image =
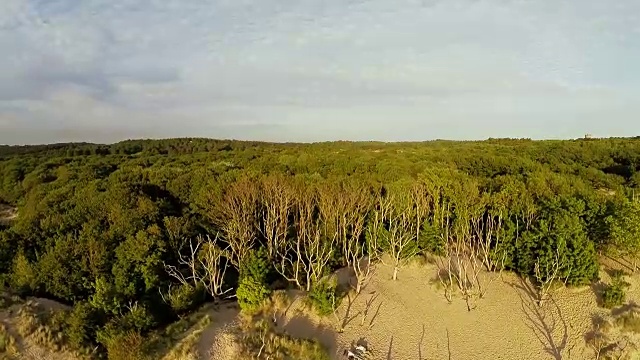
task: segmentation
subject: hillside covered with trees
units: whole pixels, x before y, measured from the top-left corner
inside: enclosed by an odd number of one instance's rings
[[[405,259],[426,254],[435,255],[451,264],[465,257],[489,271],[508,270],[543,283],[552,278],[573,287],[597,281],[600,254],[634,259],[640,250],[640,205],[635,196],[640,187],[640,139],[614,139],[550,141],[495,139],[480,142],[356,143],[279,144],[198,139],[123,141],[114,145],[66,144],[39,146],[0,146],[0,203],[18,208],[18,217],[12,222],[0,223],[0,283],[11,293],[54,299],[73,307],[63,325],[66,341],[78,350],[98,348],[98,353],[114,359],[118,345],[129,344],[191,312],[204,303],[235,296],[243,310],[258,306],[274,289],[292,287],[314,294],[321,305],[333,290],[322,279],[338,268],[352,266],[358,280],[353,289],[359,292],[368,275],[368,263],[384,255],[393,261],[395,277],[401,278]]]

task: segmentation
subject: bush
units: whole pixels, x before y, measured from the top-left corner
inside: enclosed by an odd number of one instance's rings
[[[261,248],[260,250],[251,252],[241,266],[240,271],[240,279],[238,288],[236,292],[236,296],[240,306],[243,311],[254,311],[270,296],[271,292],[267,285],[267,278],[271,269],[271,265],[267,257],[265,249]]]
[[[194,309],[201,304],[205,297],[205,292],[202,286],[195,287],[188,284],[183,284],[171,288],[168,292],[165,298],[168,304],[176,313],[180,314]]]
[[[112,335],[106,339],[104,344],[107,350],[107,356],[109,360],[145,360],[150,359],[149,350],[144,338],[139,332],[129,331],[130,332],[118,333]]]
[[[241,279],[236,294],[239,306],[244,311],[253,311],[260,307],[261,304],[268,298],[272,291],[263,284],[250,277],[245,278]]]
[[[312,288],[308,295],[308,300],[311,306],[319,315],[324,316],[331,314],[339,305],[341,300],[341,297],[338,291],[336,281],[322,281],[312,287]]]
[[[630,284],[625,281],[623,272],[617,272],[612,275],[612,283],[603,289],[602,300],[603,307],[610,309],[615,307],[620,306],[624,303],[626,299],[626,295],[625,290]]]
[[[88,302],[82,302],[76,304],[66,320],[66,325],[65,334],[68,339],[70,345],[77,350],[83,349],[88,344],[90,344],[95,334],[95,323],[97,320],[97,315],[93,307]]]

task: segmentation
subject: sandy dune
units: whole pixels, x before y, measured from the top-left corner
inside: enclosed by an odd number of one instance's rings
[[[603,314],[608,312],[598,307],[595,292],[591,287],[556,290],[552,299],[539,308],[533,296],[531,286],[513,274],[484,274],[490,287],[485,297],[476,301],[476,308],[469,312],[464,301],[458,297],[450,304],[432,280],[437,272],[434,265],[408,265],[401,270],[397,281],[391,280],[392,268],[379,264],[375,276],[359,296],[346,298],[340,308],[337,319],[331,317],[320,320],[303,315],[295,302],[281,324],[293,336],[317,339],[326,345],[339,360],[343,350],[356,342],[365,342],[372,351],[371,359],[398,360],[456,359],[503,359],[507,360],[538,359],[594,359],[593,351],[585,343],[585,336],[592,328],[592,319],[595,314]],[[629,301],[640,301],[640,284],[638,276],[630,278]],[[228,334],[224,330],[208,334],[228,339]],[[209,359],[221,360],[226,358],[213,353]],[[368,304],[368,315],[363,324],[362,316]],[[345,327],[342,333],[337,332],[343,323]],[[608,276],[604,270],[601,275],[607,281]],[[222,355],[218,341],[216,347]]]

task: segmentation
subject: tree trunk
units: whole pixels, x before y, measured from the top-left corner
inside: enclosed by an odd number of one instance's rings
[[[393,278],[391,279],[396,280],[397,280],[397,276],[399,268],[400,267],[396,266],[394,267]]]

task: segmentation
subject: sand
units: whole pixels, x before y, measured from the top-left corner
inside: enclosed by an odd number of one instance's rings
[[[474,309],[468,311],[465,301],[458,295],[449,304],[435,278],[437,271],[436,265],[415,263],[402,268],[396,281],[392,280],[393,269],[383,264],[378,265],[374,276],[359,295],[352,293],[344,299],[336,315],[320,318],[310,313],[303,305],[303,292],[291,291],[286,295],[295,301],[277,312],[277,327],[295,337],[316,339],[327,347],[335,359],[341,359],[342,351],[356,343],[365,344],[370,351],[369,359],[394,360],[465,359],[502,359],[506,360],[567,359],[578,360],[595,359],[593,351],[586,343],[585,337],[593,328],[593,316],[610,312],[598,307],[597,289],[602,285],[578,288],[561,288],[554,291],[550,300],[538,307],[531,284],[510,273],[499,274],[482,274],[485,284],[489,284],[486,296],[474,302]],[[199,360],[227,360],[232,358],[236,350],[234,334],[239,323],[237,304],[227,304],[206,312],[211,316],[212,322],[202,333],[196,345]],[[21,347],[26,353],[25,359],[72,359],[66,354],[48,354],[22,338]],[[627,292],[628,303],[640,303],[640,274],[626,278],[631,285]],[[625,265],[606,259],[600,276],[604,282],[610,281],[607,271]],[[13,325],[9,318],[0,313],[0,319],[12,331]],[[37,299],[42,306],[55,308],[57,303]],[[337,277],[344,278],[344,269]]]
[[[17,218],[18,214],[17,208],[11,207],[7,205],[3,204],[0,204],[0,225],[4,224],[8,224]]]
[[[594,315],[609,313],[598,307],[595,287],[563,288],[554,291],[552,297],[540,307],[537,303],[530,284],[511,273],[482,275],[489,286],[484,298],[476,300],[473,311],[468,311],[465,301],[459,295],[450,304],[444,296],[444,291],[432,281],[438,271],[434,265],[414,264],[402,268],[396,281],[391,280],[393,269],[382,264],[377,267],[376,274],[360,295],[345,298],[338,312],[338,319],[332,316],[322,319],[304,314],[299,302],[295,303],[280,322],[286,331],[293,336],[317,339],[330,349],[335,359],[341,359],[341,352],[355,343],[364,343],[371,350],[370,359],[399,360],[456,359],[503,359],[507,360],[538,359],[594,359],[593,351],[585,341],[586,334],[593,329],[592,320]],[[629,278],[628,301],[640,303],[640,280],[637,275]],[[204,359],[219,360],[225,359],[218,340],[215,346],[219,355],[215,353]],[[229,333],[218,326],[219,331],[209,336],[220,336],[229,342]],[[603,280],[608,281],[607,269],[611,266],[605,266],[601,274]],[[368,315],[363,323],[363,314],[369,305]],[[345,331],[337,333],[342,326]]]

